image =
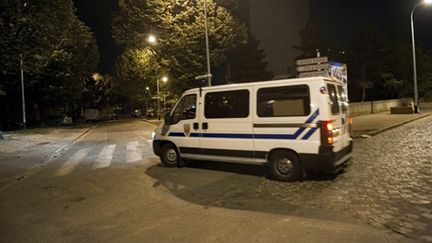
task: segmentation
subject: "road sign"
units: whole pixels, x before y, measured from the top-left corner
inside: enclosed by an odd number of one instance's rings
[[[319,64],[313,65],[299,66],[296,68],[298,72],[302,72],[317,71],[323,71],[328,69],[329,65],[327,63],[325,64]]]
[[[300,59],[296,61],[296,65],[300,66],[304,65],[308,65],[322,63],[327,63],[328,61],[328,57],[318,57],[316,58]]]
[[[299,78],[311,77],[315,77],[322,76],[327,77],[328,75],[328,71],[318,71],[316,72],[311,72],[301,73],[299,74]]]
[[[197,76],[196,75],[195,80],[204,80],[212,77],[212,74],[206,74],[204,75]]]
[[[156,95],[157,96],[152,96],[152,99],[159,99],[160,97]]]

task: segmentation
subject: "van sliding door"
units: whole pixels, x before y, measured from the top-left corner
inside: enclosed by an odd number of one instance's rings
[[[252,94],[251,89],[246,88],[235,90],[204,92],[203,96],[204,104],[204,111],[202,114],[200,128],[202,132],[201,143],[202,153],[208,156],[216,157],[220,160],[226,159],[231,161],[242,162],[246,162],[249,158],[251,163],[254,157],[253,148],[253,133],[251,109],[251,104],[250,100]]]

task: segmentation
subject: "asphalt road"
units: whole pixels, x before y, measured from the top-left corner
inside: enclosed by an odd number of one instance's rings
[[[284,183],[268,180],[262,167],[201,162],[196,162],[183,168],[164,168],[159,163],[159,158],[153,155],[149,138],[154,126],[139,120],[104,123],[98,125],[74,144],[61,156],[38,170],[30,177],[0,192],[0,242],[92,242],[97,241],[120,242],[333,242],[393,242],[432,241],[431,225],[432,207],[430,200],[432,193],[430,145],[432,134],[430,127],[432,118],[426,118],[368,139],[356,140],[356,148],[353,161],[345,173],[337,176],[311,175],[304,182]]]

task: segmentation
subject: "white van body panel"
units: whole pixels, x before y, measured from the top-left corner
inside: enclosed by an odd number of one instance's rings
[[[342,163],[351,157],[352,143],[349,131],[346,91],[343,91],[343,83],[322,77],[293,79],[215,86],[193,89],[185,92],[179,102],[170,113],[170,119],[173,118],[173,124],[161,124],[155,131],[153,146],[155,154],[160,155],[160,149],[165,143],[172,143],[178,150],[180,157],[194,159],[241,163],[263,163],[267,162],[272,152],[278,150],[289,150],[298,155],[306,167],[313,167],[322,168]],[[217,117],[218,113],[214,104],[219,102],[234,109],[243,109],[239,117],[231,117],[227,114],[221,113],[223,117]],[[332,123],[332,144],[323,144],[322,124],[325,120]],[[196,96],[196,103],[189,105],[193,111],[190,115],[185,109],[181,111],[187,97]],[[271,101],[272,94],[284,96],[286,91],[293,97],[285,100],[277,97]],[[241,96],[249,104],[235,103],[235,99]],[[291,90],[298,90],[298,93],[289,93]],[[298,110],[298,114],[287,114]],[[329,89],[334,92],[329,95]]]

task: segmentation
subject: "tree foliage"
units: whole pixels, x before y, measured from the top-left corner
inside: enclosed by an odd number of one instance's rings
[[[4,0],[0,1],[0,33],[0,68],[1,72],[0,86],[5,94],[2,98],[2,102],[7,102],[8,106],[19,107],[20,73],[20,62],[23,61],[27,103],[44,103],[44,107],[48,108],[57,105],[64,105],[79,101],[82,94],[83,83],[89,78],[96,68],[99,58],[98,50],[93,33],[77,18],[72,0],[59,0],[55,1],[43,0],[34,1],[24,0],[9,1]]]
[[[234,83],[250,82],[268,80],[272,79],[273,75],[267,68],[267,62],[263,61],[266,56],[263,49],[259,49],[259,42],[252,33],[250,33],[246,44],[242,46],[237,48],[234,52],[232,56],[231,74],[231,78]]]
[[[125,97],[129,97],[136,101],[142,100],[147,86],[152,90],[156,90],[156,78],[161,69],[157,63],[150,49],[146,48],[142,49],[135,49],[131,48],[124,51],[122,55],[118,59],[114,67],[114,75],[116,79],[114,83],[114,89],[117,94]]]
[[[141,50],[146,48],[152,50],[153,56],[148,56],[156,61],[160,69],[168,70],[173,78],[175,85],[171,85],[177,93],[196,85],[193,77],[206,73],[206,61],[204,27],[203,1],[173,0],[119,0],[119,10],[115,14],[113,20],[113,35],[117,44],[125,48],[127,52],[131,49]],[[211,64],[213,68],[221,64],[226,58],[229,51],[246,41],[246,30],[225,8],[217,4],[213,0],[208,0],[208,22]],[[156,45],[151,46],[145,41],[150,34],[155,34],[158,40]],[[151,79],[155,80],[157,75],[163,71],[156,70]],[[147,67],[142,65],[142,68],[158,68],[154,66]],[[116,64],[120,67],[124,64]]]
[[[350,98],[352,101],[368,99],[372,100],[405,97],[413,97],[413,91],[412,54],[409,39],[402,35],[392,33],[390,30],[386,31],[379,30],[371,26],[359,26],[347,47],[342,53],[336,48],[332,47],[317,28],[311,24],[307,24],[305,28],[300,33],[301,41],[299,45],[292,47],[302,52],[299,58],[306,57],[311,57],[315,56],[315,52],[318,48],[322,55],[328,56],[330,60],[345,62],[348,64],[348,69]],[[432,52],[418,47],[416,48],[417,59],[418,87],[420,97],[429,95],[428,92],[432,87]]]
[[[308,22],[303,29],[299,31],[300,39],[300,43],[292,47],[302,53],[297,58],[303,58],[312,57],[316,56],[318,50],[322,56],[328,55],[328,51],[330,50],[330,46],[320,31],[317,26],[310,22]]]

